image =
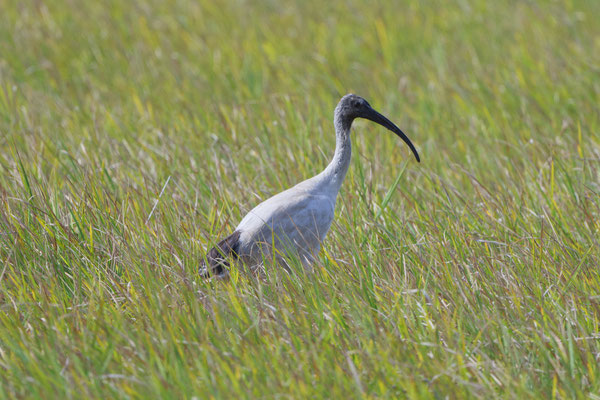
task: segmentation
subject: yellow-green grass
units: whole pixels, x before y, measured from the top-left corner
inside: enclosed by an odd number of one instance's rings
[[[554,1],[315,1],[58,1],[3,1],[0,19],[0,397],[84,398],[446,398],[597,398],[600,391],[600,233],[600,1],[590,0]],[[418,165],[402,142],[381,127],[362,122],[355,123],[353,161],[337,204],[337,216],[312,274],[289,275],[268,266],[265,281],[234,274],[230,283],[208,282],[197,277],[197,268],[206,249],[232,230],[241,217],[259,201],[320,171],[329,162],[335,141],[331,114],[340,95],[355,91],[399,125],[415,143],[423,159]]]

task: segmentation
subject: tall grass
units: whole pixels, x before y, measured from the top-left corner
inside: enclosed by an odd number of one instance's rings
[[[402,3],[346,1],[85,1],[59,0],[50,2],[3,2],[0,22],[0,397],[63,398],[356,398],[360,397],[461,398],[597,398],[600,391],[600,281],[599,276],[600,180],[600,2],[589,0],[508,2],[466,1],[414,1]],[[198,278],[197,268],[206,248],[233,229],[241,216],[261,200],[322,170],[333,153],[332,110],[341,95],[352,91],[363,96],[403,128],[417,146],[424,162],[416,164],[403,144],[383,129],[363,122],[355,123],[353,163],[339,198],[336,219],[312,274],[289,275],[271,268],[263,281],[235,274],[227,285]]]

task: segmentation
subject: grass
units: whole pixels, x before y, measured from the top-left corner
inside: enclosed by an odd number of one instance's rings
[[[600,2],[589,0],[512,2],[462,1],[361,2],[357,0],[284,2],[210,1],[58,1],[48,2],[3,2],[0,24],[0,398],[16,398],[600,398],[600,245],[600,24]],[[354,159],[338,200],[337,217],[312,274],[290,275],[271,268],[265,282],[234,274],[229,284],[206,282],[196,275],[204,250],[233,229],[243,215],[261,200],[320,171],[331,158],[334,142],[332,111],[341,95],[351,91],[362,95],[409,134],[424,160],[417,165],[404,144],[380,127],[361,122],[354,124]]]

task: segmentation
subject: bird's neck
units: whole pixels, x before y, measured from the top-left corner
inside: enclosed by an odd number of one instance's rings
[[[350,164],[351,156],[351,143],[350,136],[352,120],[344,118],[337,112],[334,119],[334,123],[336,135],[336,145],[333,159],[323,172],[325,179],[329,184],[331,188],[337,192],[340,188],[345,177]]]

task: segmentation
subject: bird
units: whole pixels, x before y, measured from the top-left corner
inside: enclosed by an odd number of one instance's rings
[[[310,269],[333,221],[337,197],[349,167],[351,156],[351,127],[354,120],[360,118],[372,121],[392,131],[407,144],[419,163],[420,156],[410,140],[394,123],[371,107],[365,99],[355,94],[347,94],[341,98],[334,111],[334,125],[336,137],[335,151],[331,161],[324,170],[315,176],[269,198],[259,204],[246,215],[231,234],[218,242],[206,255],[199,268],[199,272],[202,277],[222,278],[228,276],[232,261],[237,267],[244,266],[252,270],[260,268],[265,260],[275,258],[277,264],[289,270],[289,259],[294,258],[300,260],[304,269]]]

